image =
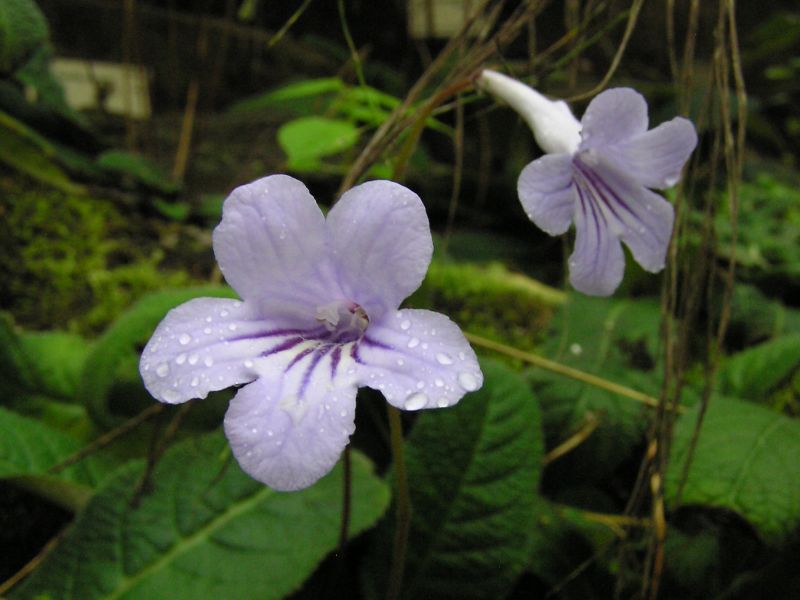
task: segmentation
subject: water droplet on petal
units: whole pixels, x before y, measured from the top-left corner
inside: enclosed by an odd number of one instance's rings
[[[243,364],[245,368],[252,368],[254,363],[250,360],[245,360]]]
[[[220,316],[224,318],[228,316],[229,314],[229,312],[228,311],[223,309],[220,313]]]
[[[199,381],[198,377],[193,377],[190,383],[190,384],[192,387],[196,387],[199,383]]]
[[[185,353],[181,353],[181,354],[177,356],[175,360],[176,364],[181,365],[186,361],[186,355]]]
[[[435,385],[438,387],[440,387],[444,386],[444,383],[442,379],[438,378],[435,381]]]
[[[409,340],[408,344],[408,348],[414,348],[419,345],[420,341],[417,337],[413,337]]]
[[[418,392],[411,395],[405,400],[404,405],[405,410],[418,410],[425,407],[427,405],[428,399],[423,393]]]
[[[437,353],[436,358],[437,362],[442,365],[449,365],[453,364],[453,362],[450,356],[445,353]]]
[[[464,352],[459,352],[459,359],[463,361],[466,357]]]
[[[425,383],[422,381],[418,381],[416,385],[417,389],[422,389],[425,387]]]
[[[209,335],[213,332],[212,331],[210,327],[207,327],[203,329],[204,334]]]
[[[473,375],[467,372],[461,372],[457,378],[459,383],[466,391],[470,392],[475,390],[479,387],[477,381]]]
[[[403,359],[401,358],[397,360],[398,367],[399,366],[403,366],[405,364]]]
[[[156,374],[160,377],[166,377],[169,373],[169,367],[167,363],[161,363],[157,368],[156,370]]]
[[[204,360],[204,365],[207,367],[211,367],[214,363],[214,361],[212,357],[211,356],[207,356]]]
[[[427,343],[423,343],[422,345],[422,349],[428,350],[426,349],[428,349],[428,345]]]
[[[408,320],[403,320],[400,326],[402,330],[407,330],[410,328],[411,324],[412,323]]]
[[[437,400],[437,406],[440,408],[444,408],[448,406],[449,406],[449,402],[447,398],[442,397]]]
[[[211,323],[213,319],[211,316],[207,316],[205,320],[206,322]]]
[[[173,403],[179,401],[180,397],[176,391],[168,389],[163,392],[163,397],[166,402]]]
[[[229,330],[232,331],[236,331],[237,327],[238,326],[234,323],[231,323],[229,326]]]
[[[190,365],[194,365],[198,362],[199,358],[197,354],[193,354],[189,356],[188,361]]]
[[[192,339],[190,335],[186,333],[184,333],[180,335],[179,339],[179,343],[182,345],[187,345]]]

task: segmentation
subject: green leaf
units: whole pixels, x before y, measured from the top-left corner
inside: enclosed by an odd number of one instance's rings
[[[800,423],[757,405],[739,400],[718,397],[711,400],[700,433],[681,498],[681,504],[695,504],[727,509],[741,513],[767,541],[778,542],[791,534],[800,523],[800,472],[797,467],[800,462]],[[689,448],[699,410],[698,406],[678,417],[668,471],[665,480],[665,492],[668,502],[675,504],[683,467]]]
[[[139,186],[167,195],[176,194],[180,189],[180,185],[172,181],[162,172],[158,166],[148,159],[140,155],[118,150],[112,150],[102,153],[96,160],[96,164],[113,176],[116,185],[129,189],[133,189]]]
[[[112,324],[95,343],[91,352],[85,361],[77,394],[79,399],[84,402],[91,417],[101,426],[110,427],[119,422],[119,417],[112,414],[107,402],[107,395],[115,379],[118,367],[129,357],[132,352],[140,349],[157,325],[170,309],[193,298],[206,296],[211,297],[236,297],[230,288],[216,287],[208,287],[156,292],[143,298]]]
[[[0,391],[3,395],[0,402],[7,403],[11,401],[20,388],[29,389],[35,387],[36,377],[31,366],[31,362],[24,345],[21,341],[19,335],[15,329],[12,317],[7,313],[1,312],[0,317]]]
[[[46,20],[36,4],[31,0],[3,0],[0,4],[0,74],[10,74],[25,62],[28,58],[48,37],[48,30]]]
[[[485,378],[482,389],[466,396],[456,407],[421,413],[407,443],[407,464],[413,514],[408,546],[403,594],[404,598],[501,598],[509,591],[528,563],[530,554],[531,532],[535,524],[535,499],[540,479],[543,443],[537,402],[524,382],[510,370],[496,363],[481,362]],[[375,589],[386,589],[379,582]]]
[[[781,384],[790,378],[793,373],[800,367],[800,335],[792,335],[771,340],[736,354],[725,361],[720,372],[720,390],[726,395],[758,401],[762,401]]]
[[[36,380],[35,389],[30,390],[59,400],[74,401],[75,399],[84,362],[90,351],[90,344],[80,336],[62,331],[52,331],[48,332],[32,332],[23,334],[20,341],[30,361],[30,369]]]
[[[278,132],[278,142],[287,156],[287,166],[291,169],[302,172],[318,170],[322,158],[337,154],[354,146],[359,136],[359,130],[353,123],[346,121],[312,116],[295,119],[281,126]]]
[[[91,494],[91,488],[96,486],[108,471],[108,464],[95,457],[90,457],[61,471],[56,475],[49,474],[47,470],[80,449],[78,442],[70,437],[37,421],[4,409],[0,407],[0,478],[11,480],[14,484],[29,490],[73,511],[83,506]]]
[[[9,598],[30,600],[47,593],[54,598],[99,599],[147,599],[196,600],[225,598],[269,600],[283,598],[298,588],[323,558],[337,546],[341,518],[342,480],[341,465],[309,489],[293,493],[277,493],[246,476],[231,459],[223,435],[216,434],[186,441],[170,450],[158,465],[146,490],[138,499],[136,490],[143,470],[141,462],[120,470],[92,500],[61,544]],[[352,475],[353,489],[349,534],[355,535],[373,525],[385,510],[389,499],[388,487],[372,473],[372,465],[361,454],[352,453]]]
[[[340,92],[346,87],[339,78],[318,78],[294,82],[264,94],[249,98],[235,104],[228,110],[232,114],[237,114],[255,112],[280,108],[298,108],[298,101],[302,106],[302,101]]]

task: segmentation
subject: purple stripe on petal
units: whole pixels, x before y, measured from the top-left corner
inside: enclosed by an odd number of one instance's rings
[[[336,345],[333,350],[331,356],[331,379],[334,378],[341,358],[341,354],[342,348],[340,345]]]
[[[394,348],[390,345],[384,343],[374,339],[366,335],[364,335],[361,340],[365,344],[369,346],[375,347],[387,350],[393,350]]]
[[[301,398],[303,397],[313,372],[321,360],[326,355],[336,346],[324,345],[314,349],[314,354],[308,366],[307,367],[302,379],[298,394]]]
[[[359,342],[355,342],[352,346],[350,351],[351,357],[356,363],[361,364],[365,364],[361,358],[359,354]]]
[[[263,352],[261,355],[265,357],[290,349],[304,341],[304,339],[300,337],[291,338],[282,342],[279,344]]]
[[[307,348],[297,354],[284,369],[284,373],[288,372],[291,368],[304,358],[316,350],[316,346]]]

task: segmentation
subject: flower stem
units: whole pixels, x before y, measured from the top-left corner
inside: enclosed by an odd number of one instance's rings
[[[465,332],[467,339],[474,344],[517,359],[558,374],[628,398],[654,408],[659,407],[659,400],[655,397],[597,376],[542,357],[535,354],[529,353],[477,335]],[[669,404],[666,409],[681,413],[685,411],[684,407],[679,405],[675,406]]]
[[[405,566],[406,551],[412,511],[409,493],[404,452],[404,444],[401,418],[399,410],[387,404],[396,488],[396,526],[390,576],[386,596],[386,600],[396,600],[399,596],[402,585]]]

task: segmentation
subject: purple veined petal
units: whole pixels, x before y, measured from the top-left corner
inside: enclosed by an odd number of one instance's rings
[[[179,403],[195,398],[205,398],[209,392],[252,381],[257,377],[257,367],[274,348],[300,338],[298,329],[258,317],[249,305],[240,301],[215,298],[196,298],[170,311],[158,326],[142,353],[140,361],[140,371],[146,388],[156,399],[170,404]]]
[[[409,295],[419,287],[426,273],[431,258],[433,247],[427,215],[421,200],[415,193],[401,185],[388,181],[372,181],[357,186],[346,192],[328,214],[327,220],[333,258],[337,265],[344,297],[357,303],[364,308],[371,320],[378,319],[386,311],[393,310]]]
[[[552,236],[564,233],[572,222],[576,203],[576,194],[573,184],[572,160],[569,154],[550,154],[537,159],[526,166],[521,173],[517,183],[519,197],[528,218],[540,228]]]
[[[605,210],[584,185],[580,183],[576,185],[579,201],[575,217],[576,241],[574,250],[568,261],[571,284],[575,289],[588,295],[607,296],[613,293],[620,283],[624,272],[624,256],[617,233],[612,230],[614,224],[610,222]]]
[[[679,180],[682,168],[697,145],[697,135],[693,124],[685,118],[677,117],[651,130],[636,136],[607,149],[606,153],[616,164],[617,168],[634,178],[642,185],[649,188],[664,189],[675,185]]]
[[[603,209],[611,228],[630,249],[635,260],[648,272],[657,272],[664,268],[666,254],[671,236],[674,219],[674,210],[671,204],[659,195],[645,188],[626,173],[619,170],[613,162],[598,154],[587,156],[578,156],[574,161],[577,170],[581,172],[582,178],[575,179],[584,183],[585,193],[590,194]]]
[[[354,384],[354,362],[348,349],[353,345],[310,344],[303,350],[288,353],[283,357],[276,357],[265,365],[258,380],[241,389],[231,402],[225,417],[224,427],[234,455],[245,472],[254,478],[279,491],[292,491],[310,486],[332,469],[354,430],[355,400],[357,388]]]
[[[465,393],[479,389],[483,382],[483,376],[474,352],[458,326],[444,315],[426,310],[405,309],[386,314],[376,322],[372,323],[359,343],[356,357],[358,383],[380,391],[389,403],[401,409],[413,410],[451,406],[459,401]]]
[[[646,132],[648,125],[648,111],[646,102],[642,95],[630,88],[613,88],[602,92],[591,101],[582,119],[582,140],[579,150],[602,147],[616,144]]]
[[[326,299],[333,299],[340,296],[332,276],[326,244],[326,232],[324,218],[314,199],[301,182],[286,175],[273,175],[236,188],[224,203],[222,220],[213,233],[214,252],[227,282],[236,290],[243,299],[258,304],[263,313],[275,316],[286,315],[314,315],[314,309]]]

